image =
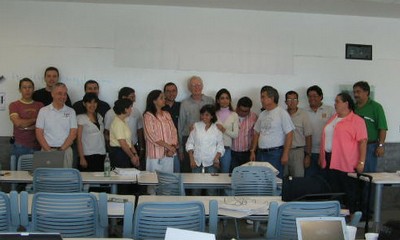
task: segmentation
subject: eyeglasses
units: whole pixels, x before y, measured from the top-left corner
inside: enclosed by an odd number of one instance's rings
[[[286,102],[297,102],[299,100],[297,99],[286,99]]]

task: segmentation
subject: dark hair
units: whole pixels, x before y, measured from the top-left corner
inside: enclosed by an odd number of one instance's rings
[[[89,103],[93,101],[94,100],[97,104],[99,101],[98,96],[94,93],[86,93],[83,98],[82,101],[84,103]],[[84,112],[87,113],[87,110],[85,106],[84,108]],[[96,120],[97,122],[97,114],[95,114]],[[94,111],[97,112],[97,109]]]
[[[288,91],[285,95],[285,100],[287,100],[288,96],[291,95],[296,95],[297,100],[298,98],[298,93],[292,90],[290,91]]]
[[[48,67],[47,67],[44,73],[44,76],[46,76],[46,73],[49,71],[56,71],[58,76],[59,76],[59,72],[57,68],[52,66]]]
[[[252,106],[252,100],[248,97],[245,96],[245,97],[240,98],[237,103],[237,107],[243,106],[244,107],[251,108]]]
[[[216,113],[215,106],[211,104],[206,104],[208,105],[204,105],[200,110],[200,114],[206,113],[206,112],[210,114],[212,116],[211,121],[213,123],[214,123],[218,120],[217,119]]]
[[[323,94],[322,90],[319,86],[315,85],[312,86],[307,89],[307,97],[309,93],[309,92],[314,91],[323,99]]]
[[[154,103],[155,99],[156,101],[162,93],[162,91],[160,90],[153,90],[148,94],[146,102],[146,107],[145,112],[149,112],[153,114],[155,117],[157,111],[156,107]]]
[[[176,84],[172,82],[169,82],[165,84],[163,90],[165,92],[167,87],[170,86],[175,86],[175,88],[177,88]]]
[[[342,92],[337,95],[339,97],[340,97],[343,102],[348,102],[348,106],[351,111],[354,111],[355,107],[355,104],[352,98],[349,93],[343,92]]]
[[[118,94],[118,99],[123,99],[121,98],[126,97],[128,96],[132,93],[135,93],[135,90],[129,87],[125,87],[121,88]]]
[[[85,82],[84,87],[84,91],[86,91],[86,89],[87,85],[92,84],[96,84],[98,88],[99,86],[99,85],[97,81],[93,80],[89,80]]]
[[[215,106],[217,111],[221,109],[221,107],[219,103],[218,104],[218,100],[223,94],[227,94],[229,98],[230,101],[229,106],[229,110],[232,111],[233,111],[232,105],[231,104],[232,100],[230,92],[227,89],[223,88],[221,89],[217,92],[216,97]]]
[[[19,82],[19,89],[21,89],[22,83],[25,82],[30,82],[32,85],[34,89],[34,83],[31,79],[27,78],[22,78]]]
[[[368,83],[369,82],[363,81],[360,81],[356,82],[353,86],[353,90],[356,87],[358,87],[362,89],[363,91],[367,91],[368,93],[368,97],[370,94],[370,87]]]
[[[268,85],[264,86],[263,86],[260,92],[262,94],[264,92],[266,92],[268,97],[274,99],[274,103],[277,104],[278,104],[279,100],[279,94],[277,90],[271,86],[266,86]]]
[[[83,101],[83,103],[90,102],[93,100],[98,103],[99,102],[99,98],[98,98],[97,94],[93,93],[86,93],[83,97],[82,103]]]
[[[115,101],[113,109],[116,115],[118,115],[126,113],[126,109],[132,106],[133,102],[131,100],[127,99],[117,99],[119,100]]]

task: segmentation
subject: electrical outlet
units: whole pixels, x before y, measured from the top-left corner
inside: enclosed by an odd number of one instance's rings
[[[0,111],[4,111],[6,108],[6,93],[4,92],[0,92]]]

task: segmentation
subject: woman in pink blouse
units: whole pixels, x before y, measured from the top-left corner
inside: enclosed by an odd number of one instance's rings
[[[144,115],[144,131],[146,142],[146,170],[153,172],[157,170],[165,172],[173,173],[173,158],[177,151],[178,142],[177,135],[177,131],[170,115],[167,111],[163,111],[162,109],[165,105],[165,100],[164,95],[161,90],[153,90],[147,95],[146,108]],[[152,194],[153,189],[149,188],[149,193]]]
[[[336,112],[327,123],[324,128],[322,133],[320,153],[320,166],[328,172],[328,180],[334,192],[344,192],[346,195],[346,201],[344,201],[352,214],[355,210],[356,191],[355,180],[346,174],[356,172],[363,172],[366,154],[367,138],[367,132],[364,120],[353,112],[355,105],[350,95],[346,93],[341,93],[336,96],[335,103],[335,108]]]

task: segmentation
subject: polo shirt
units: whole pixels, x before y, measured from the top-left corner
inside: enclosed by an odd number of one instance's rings
[[[379,130],[387,130],[388,128],[384,111],[382,105],[377,102],[369,98],[366,104],[360,108],[359,109],[356,105],[355,113],[364,119],[367,128],[368,136],[368,141],[371,142],[377,141],[379,137]]]
[[[335,114],[335,110],[332,106],[322,105],[317,109],[315,113],[309,106],[305,107],[305,110],[308,114],[312,129],[312,153],[319,153],[320,151],[320,143],[321,139],[322,131],[328,120]]]
[[[312,135],[312,130],[311,123],[309,120],[307,112],[300,108],[298,108],[296,112],[292,115],[291,116],[292,121],[295,127],[292,143],[292,148],[301,147],[305,147],[306,143],[305,137]]]
[[[40,109],[36,122],[36,128],[43,129],[44,133],[44,137],[50,147],[58,147],[62,146],[69,135],[71,129],[77,129],[77,122],[75,112],[73,109],[65,105],[59,110],[53,107],[53,104],[50,104]]]

